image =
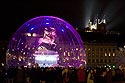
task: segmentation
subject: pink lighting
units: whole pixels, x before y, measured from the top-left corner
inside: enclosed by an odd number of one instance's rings
[[[86,58],[85,53],[83,42],[80,36],[74,28],[67,22],[57,17],[51,16],[40,16],[29,20],[29,21],[26,22],[21,26],[19,28],[13,35],[8,46],[8,49],[6,55],[7,58],[6,61],[8,64],[8,66],[18,66],[23,65],[28,66],[29,64],[27,63],[30,63],[30,66],[34,66],[36,63],[39,64],[40,67],[53,66],[68,66],[77,67],[81,64],[85,65]],[[24,57],[22,58],[17,58],[19,57]]]

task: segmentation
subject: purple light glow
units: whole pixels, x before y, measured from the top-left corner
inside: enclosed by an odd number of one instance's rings
[[[48,66],[53,65],[57,64],[55,65],[63,66],[67,66],[69,65],[74,67],[78,66],[77,67],[81,64],[85,65],[85,61],[86,59],[85,55],[84,46],[81,38],[74,28],[67,22],[59,18],[52,16],[38,16],[40,17],[36,17],[24,23],[13,35],[8,46],[8,49],[6,55],[8,66],[22,66],[20,65],[28,66],[30,62],[31,66],[32,66],[37,62],[41,67],[42,65],[40,64],[44,64]],[[44,57],[44,58],[39,60],[39,62],[36,58],[40,57],[40,58]],[[51,57],[53,56],[57,55],[56,56],[58,55],[58,59],[55,58],[57,57]],[[54,63],[53,60],[49,60],[52,58],[54,59]],[[42,60],[44,59],[45,61]]]

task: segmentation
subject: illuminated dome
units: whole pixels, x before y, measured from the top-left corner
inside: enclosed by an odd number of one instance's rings
[[[8,49],[6,55],[6,61],[8,66],[23,66],[21,65],[28,66],[34,66],[34,64],[38,63],[40,67],[51,66],[71,66],[75,67],[80,65],[81,64],[85,65],[85,55],[84,48],[82,40],[76,30],[67,22],[57,17],[51,16],[38,16],[40,17],[36,17],[24,23],[13,35],[8,46]]]

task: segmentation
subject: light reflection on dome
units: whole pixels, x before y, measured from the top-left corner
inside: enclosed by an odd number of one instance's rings
[[[86,61],[84,60],[86,59],[85,56],[84,46],[82,40],[79,35],[73,27],[67,22],[57,17],[51,16],[38,16],[40,17],[36,17],[24,23],[13,35],[8,46],[8,49],[6,55],[8,66],[22,66],[20,65],[28,66],[32,66],[36,63],[38,63],[40,67],[47,66],[70,66],[77,67],[81,64],[85,65]]]

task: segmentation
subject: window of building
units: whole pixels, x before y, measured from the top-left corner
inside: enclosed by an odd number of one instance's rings
[[[113,53],[113,56],[115,56],[115,53]]]
[[[96,59],[96,62],[99,63],[99,61],[100,60]]]
[[[115,49],[113,49],[113,52],[115,52]]]
[[[96,60],[92,59],[92,63],[94,63],[94,61]]]
[[[110,52],[109,55],[110,56],[111,56]]]
[[[92,49],[88,48],[89,51]]]
[[[107,60],[107,63],[109,63],[109,60]]]
[[[110,62],[108,63],[111,63],[111,59],[107,60]]]
[[[96,47],[96,51],[99,51],[98,47],[97,49]]]
[[[92,48],[92,51],[94,51],[94,48]]]
[[[105,56],[107,56],[107,53],[105,53]]]
[[[107,63],[107,60],[105,58],[105,63]]]
[[[90,63],[90,59],[88,59],[88,63]]]
[[[116,62],[114,61],[116,60],[112,59],[112,63]]]
[[[110,47],[109,50],[110,51],[111,51]]]
[[[103,51],[102,47],[101,49],[100,47],[100,51]]]
[[[93,57],[95,57],[95,53],[93,51],[92,56]]]
[[[100,63],[103,63],[103,59],[100,59]]]
[[[98,54],[94,55],[97,57],[100,55]]]

